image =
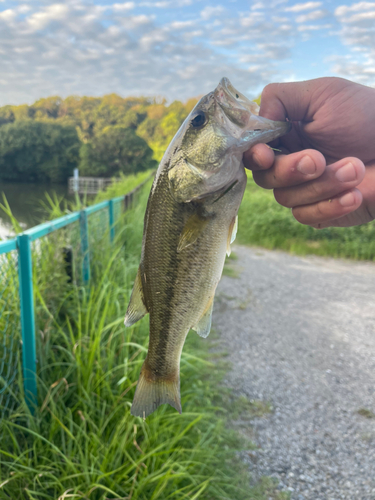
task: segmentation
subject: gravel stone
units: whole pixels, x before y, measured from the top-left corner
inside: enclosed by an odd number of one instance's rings
[[[275,477],[283,489],[290,492],[292,500],[375,500],[375,418],[367,418],[357,413],[363,408],[375,413],[375,264],[314,257],[298,257],[283,253],[238,246],[234,248],[239,260],[229,264],[239,271],[239,279],[223,276],[218,288],[215,304],[213,323],[220,336],[220,349],[228,350],[232,368],[227,376],[226,384],[233,388],[234,395],[271,402],[273,409],[272,413],[235,424],[259,447],[240,453],[255,480],[264,475]]]

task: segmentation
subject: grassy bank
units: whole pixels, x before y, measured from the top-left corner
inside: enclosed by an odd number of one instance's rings
[[[252,491],[235,458],[235,452],[240,446],[239,440],[227,425],[227,396],[218,385],[222,372],[217,362],[210,361],[207,351],[208,344],[191,332],[182,356],[181,371],[182,416],[165,405],[144,421],[129,414],[139,372],[147,349],[148,319],[144,319],[132,328],[124,328],[123,319],[140,256],[143,217],[150,184],[139,195],[138,204],[121,219],[117,226],[115,243],[110,246],[108,231],[102,228],[100,214],[92,221],[91,256],[93,267],[91,287],[87,289],[79,284],[80,268],[76,269],[76,284],[68,283],[60,248],[68,242],[77,246],[79,226],[56,232],[42,240],[34,249],[34,264],[36,300],[39,402],[33,417],[24,402],[20,375],[14,396],[19,408],[7,416],[0,424],[0,498],[13,500],[74,499],[106,500],[229,499],[282,499],[271,482],[265,481]],[[53,215],[59,215],[57,205]]]
[[[131,191],[139,185],[147,180],[151,176],[154,171],[152,170],[148,170],[146,171],[137,173],[137,174],[125,176],[120,174],[120,180],[112,184],[104,191],[99,192],[95,199],[94,203],[110,199],[115,197],[120,196]]]
[[[270,249],[280,249],[303,255],[308,254],[365,260],[375,260],[375,222],[351,228],[331,228],[319,230],[298,223],[293,217],[290,210],[281,206],[275,201],[272,191],[267,191],[258,187],[249,175],[248,182],[239,213],[238,243],[261,246]]]

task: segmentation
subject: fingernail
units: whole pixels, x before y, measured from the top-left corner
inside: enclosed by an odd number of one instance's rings
[[[337,179],[341,182],[347,182],[354,181],[357,177],[356,171],[352,163],[348,163],[337,170],[335,175]]]
[[[316,166],[314,162],[310,156],[306,155],[299,162],[296,167],[298,171],[305,175],[310,175],[315,173],[316,171]]]
[[[355,204],[355,197],[353,193],[351,192],[349,193],[347,193],[340,198],[339,197],[339,202],[342,206],[347,207],[351,206]]]

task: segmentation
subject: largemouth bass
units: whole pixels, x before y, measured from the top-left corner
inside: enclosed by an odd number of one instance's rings
[[[159,166],[150,193],[145,217],[141,260],[125,319],[125,326],[131,326],[149,312],[150,332],[148,353],[142,367],[131,410],[132,415],[146,417],[163,403],[168,403],[181,413],[179,369],[181,352],[188,332],[192,327],[201,337],[207,337],[210,331],[214,294],[222,273],[226,253],[230,253],[230,243],[234,240],[237,226],[237,214],[244,192],[247,179],[242,160],[243,152],[259,142],[268,142],[289,131],[291,125],[286,122],[275,122],[258,116],[258,105],[250,101],[233,87],[227,78],[223,78],[215,90],[204,96],[190,113],[171,142]]]

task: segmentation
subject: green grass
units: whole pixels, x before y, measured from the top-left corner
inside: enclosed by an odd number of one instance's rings
[[[233,263],[237,261],[239,257],[234,253],[236,252],[231,252],[229,256],[226,257],[222,274],[229,277],[234,278],[238,278],[239,276],[239,271],[233,265]]]
[[[330,228],[319,230],[298,223],[291,214],[291,210],[281,206],[275,201],[272,191],[268,191],[258,187],[248,174],[248,182],[244,197],[239,212],[238,243],[254,245],[272,249],[280,249],[302,255],[309,254],[365,260],[375,260],[375,222],[348,228]]]
[[[146,171],[137,173],[137,174],[125,176],[122,173],[120,176],[120,181],[116,182],[111,185],[104,191],[99,192],[95,199],[94,203],[106,200],[119,196],[123,195],[131,191],[140,184],[145,181],[150,177],[154,171],[152,170],[148,170]]]
[[[150,186],[150,181],[138,196],[138,203],[117,223],[115,243],[110,246],[108,230],[104,230],[105,214],[95,214],[96,219],[89,221],[92,269],[92,278],[90,290],[80,284],[80,260],[76,261],[75,284],[68,283],[61,250],[68,240],[76,248],[79,234],[79,225],[54,233],[39,242],[33,254],[37,334],[38,370],[38,406],[32,416],[25,403],[21,375],[14,387],[18,408],[0,422],[0,498],[14,500],[73,499],[108,500],[176,500],[191,499],[216,500],[282,499],[272,483],[261,484],[251,489],[243,467],[236,460],[236,451],[243,446],[236,434],[227,427],[226,393],[220,386],[223,369],[218,360],[210,360],[207,343],[190,332],[181,360],[181,374],[182,416],[165,404],[145,420],[131,416],[130,409],[140,369],[146,353],[148,340],[148,318],[144,319],[131,328],[124,328],[123,320],[140,257],[143,215]],[[59,207],[51,201],[54,216],[61,215]]]

